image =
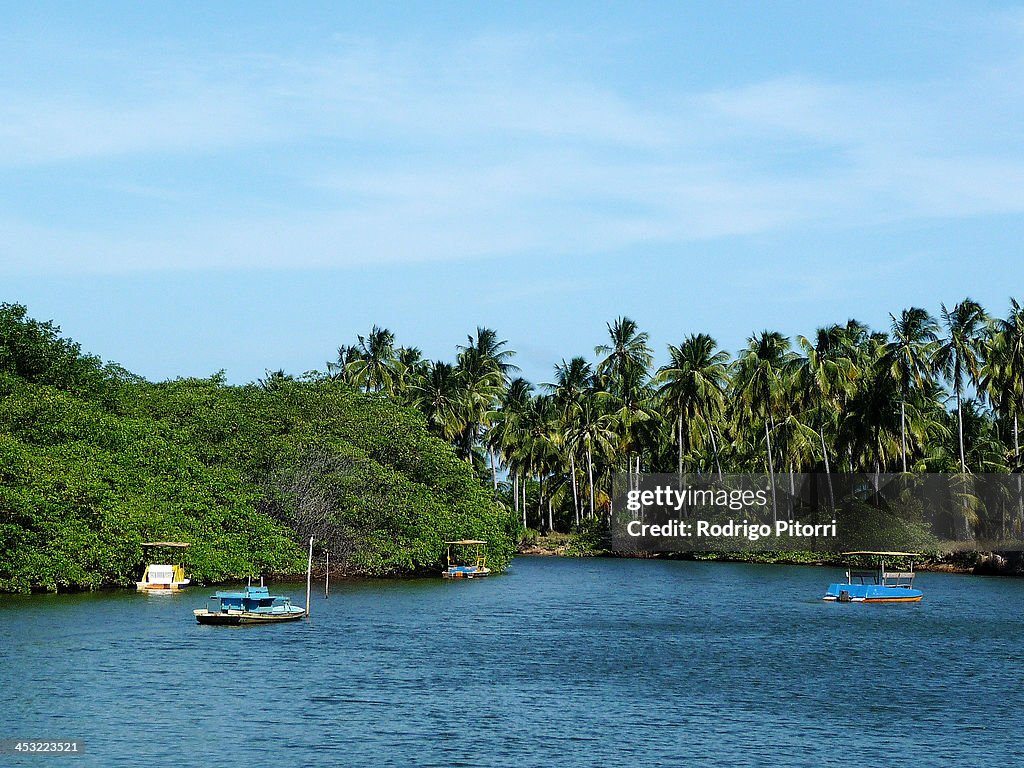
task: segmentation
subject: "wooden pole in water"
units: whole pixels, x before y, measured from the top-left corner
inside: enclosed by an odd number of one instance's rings
[[[325,598],[329,597],[329,562],[330,554],[328,549],[326,554],[325,577]]]
[[[307,569],[306,609],[306,617],[308,620],[310,613],[311,583],[312,552],[313,550],[313,539],[311,536],[309,546],[309,553]]]

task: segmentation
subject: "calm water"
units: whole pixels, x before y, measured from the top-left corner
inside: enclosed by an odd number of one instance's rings
[[[838,570],[650,561],[519,558],[506,576],[471,582],[418,581],[336,584],[329,599],[314,598],[312,621],[275,626],[230,628],[199,626],[190,615],[211,590],[199,588],[179,596],[149,597],[128,592],[67,596],[0,597],[0,738],[79,738],[87,745],[79,757],[0,757],[1,765],[422,766],[769,765],[1018,765],[1024,757],[1024,580],[921,574],[925,600],[917,605],[832,605],[817,599]],[[275,589],[303,602],[303,585]]]

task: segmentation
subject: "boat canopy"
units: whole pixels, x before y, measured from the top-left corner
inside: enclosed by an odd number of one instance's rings
[[[466,540],[446,541],[445,544],[450,545],[483,545],[489,543],[482,540],[464,539]]]

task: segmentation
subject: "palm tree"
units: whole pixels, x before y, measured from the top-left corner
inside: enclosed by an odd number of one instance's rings
[[[789,349],[789,339],[780,333],[765,331],[749,338],[747,349],[737,362],[737,369],[734,378],[737,402],[737,414],[740,419],[763,422],[768,466],[772,486],[773,518],[777,518],[777,508],[775,486],[775,471],[771,435],[775,427],[775,414],[780,405],[783,372],[791,359],[792,354]]]
[[[570,442],[568,437],[576,426],[580,412],[582,399],[592,390],[594,373],[590,364],[583,357],[574,357],[568,363],[563,359],[560,365],[555,365],[555,381],[544,385],[552,395],[559,418],[558,430],[561,444],[568,458],[574,509],[574,516],[577,526],[580,521],[580,505],[576,462],[577,446]]]
[[[353,363],[360,358],[360,350],[354,345],[344,345],[338,348],[336,361],[328,361],[326,365],[327,369],[328,378],[335,381],[341,381],[347,384],[353,384],[351,373]]]
[[[900,393],[901,452],[903,473],[907,473],[906,414],[906,402],[911,389],[922,390],[932,374],[934,357],[938,343],[938,324],[925,309],[913,307],[902,311],[898,319],[890,313],[892,340],[889,345],[886,358],[891,375],[895,377]]]
[[[519,369],[508,361],[516,354],[504,348],[508,342],[498,339],[496,331],[478,326],[475,337],[467,336],[468,345],[458,347],[457,365],[465,388],[464,398],[467,409],[467,423],[461,438],[463,452],[469,457],[482,436],[482,432],[491,424],[501,395],[505,388],[508,374]],[[489,456],[493,487],[497,491],[497,465],[495,453],[489,450]]]
[[[425,375],[429,362],[423,359],[421,349],[414,347],[400,347],[395,350],[395,357],[393,367],[392,393],[403,403],[409,404],[411,390],[415,383]]]
[[[532,385],[523,378],[519,377],[510,381],[502,397],[501,406],[487,435],[488,446],[501,455],[512,479],[512,499],[514,508],[518,511],[521,507],[523,528],[526,529],[526,505],[525,482],[526,474],[525,431],[524,427],[527,410],[532,399]]]
[[[899,454],[900,414],[897,404],[899,398],[896,381],[890,374],[888,364],[885,360],[886,343],[880,339],[870,338],[859,356],[857,385],[843,412],[837,439],[849,458],[852,472],[857,467],[874,473],[877,481],[879,476]]]
[[[539,487],[537,512],[539,520],[543,521],[544,484],[545,478],[554,474],[559,464],[557,431],[555,425],[556,414],[552,397],[545,395],[539,395],[531,399],[523,413],[521,436],[523,457],[527,473],[537,478]]]
[[[258,386],[265,391],[276,391],[284,387],[287,383],[294,382],[294,377],[285,373],[283,368],[275,371],[265,370],[265,378],[258,379]]]
[[[981,385],[995,406],[1005,415],[1012,420],[1013,448],[1012,466],[1016,472],[1021,469],[1019,430],[1019,417],[1024,411],[1024,308],[1015,299],[1011,299],[1010,313],[1007,318],[994,321],[991,335],[986,351]]]
[[[506,349],[507,341],[498,339],[498,335],[495,330],[478,326],[476,330],[476,337],[467,336],[468,345],[464,347],[460,346],[459,351],[473,350],[482,359],[487,361],[499,371],[504,380],[508,380],[509,374],[520,371],[518,367],[509,361],[517,354],[512,350]]]
[[[813,343],[803,335],[796,338],[802,354],[795,354],[789,363],[795,399],[813,424],[820,447],[829,493],[830,503],[834,509],[835,501],[831,478],[831,468],[825,436],[826,422],[835,429],[842,406],[852,393],[857,375],[857,370],[843,343],[844,329],[837,325],[818,329]]]
[[[596,369],[600,387],[617,400],[616,416],[619,426],[620,445],[627,462],[628,477],[633,477],[633,449],[637,447],[644,422],[651,420],[652,414],[645,406],[649,401],[648,383],[648,371],[654,355],[648,344],[649,334],[640,331],[636,322],[627,317],[619,317],[614,322],[606,324],[611,344],[595,346],[595,353],[602,357]],[[637,475],[640,470],[641,457],[637,454]]]
[[[1016,476],[1018,519],[1024,525],[1024,495],[1021,478],[1022,467],[1019,428],[1019,418],[1024,409],[1024,308],[1012,298],[1008,317],[994,322],[987,350],[981,385],[996,409],[1012,422],[1012,457],[1008,464]]]
[[[872,331],[868,326],[851,318],[844,326],[835,326],[833,332],[839,355],[844,356],[851,361],[853,373],[853,386],[844,396],[841,410],[837,415],[836,452],[845,452],[851,474],[858,467],[868,470],[872,468],[877,440],[870,423],[856,419],[858,403],[872,401],[872,407],[888,413],[889,404],[894,403],[888,383],[891,377],[880,377],[879,362],[889,340],[885,334]]]
[[[664,403],[675,412],[679,481],[682,485],[684,448],[689,450],[705,431],[711,443],[720,479],[722,471],[714,428],[725,412],[725,392],[729,382],[728,369],[728,353],[717,348],[717,342],[708,334],[689,335],[679,346],[669,345],[670,362],[658,370],[655,380],[661,383],[658,393]],[[684,421],[686,428],[684,437]]]
[[[950,310],[942,303],[941,313],[946,332],[935,354],[935,364],[952,388],[956,398],[957,410],[961,472],[967,472],[963,433],[963,414],[962,401],[965,379],[974,387],[979,383],[982,348],[982,337],[987,321],[986,313],[976,301],[966,298]]]
[[[595,353],[604,356],[597,366],[597,373],[614,381],[623,379],[630,368],[648,368],[653,360],[653,354],[648,345],[649,335],[645,332],[640,332],[637,323],[628,317],[619,317],[612,323],[607,324],[611,345],[598,345],[595,349]]]
[[[614,417],[602,409],[602,393],[592,392],[580,400],[574,423],[566,433],[565,442],[569,451],[578,452],[586,457],[590,515],[593,519],[596,515],[595,463],[599,459],[610,460],[614,453],[616,437]]]
[[[364,386],[367,392],[379,392],[385,389],[390,391],[394,375],[395,352],[394,347],[394,334],[389,330],[380,328],[375,325],[366,337],[359,335],[357,341],[358,357],[347,366],[356,385]]]
[[[462,433],[466,424],[466,405],[463,399],[463,387],[458,370],[451,364],[439,361],[432,361],[428,365],[423,378],[416,382],[411,389],[416,407],[425,415],[431,428],[447,441],[452,442]]]

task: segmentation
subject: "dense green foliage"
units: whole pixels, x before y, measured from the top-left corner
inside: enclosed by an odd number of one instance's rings
[[[560,363],[540,393],[515,373],[514,354],[492,329],[478,328],[449,362],[425,360],[417,348],[396,346],[392,332],[376,327],[318,371],[297,380],[280,370],[249,386],[227,386],[221,377],[152,384],[84,353],[51,324],[31,320],[21,305],[0,305],[0,589],[55,588],[131,582],[143,562],[139,542],[152,538],[190,540],[189,569],[200,580],[302,569],[301,542],[312,536],[340,567],[370,575],[406,574],[437,567],[447,538],[485,538],[493,567],[507,564],[513,543],[526,529],[573,531],[572,551],[604,551],[612,509],[611,478],[620,473],[952,473],[957,474],[1022,472],[1019,419],[1024,409],[1024,310],[1014,299],[1005,318],[992,317],[969,298],[933,316],[919,307],[902,311],[882,333],[852,319],[792,340],[773,330],[754,334],[735,356],[721,349],[710,335],[697,332],[668,347],[666,363],[657,368],[649,337],[628,317],[609,322],[607,342],[595,347],[593,361],[581,356]],[[893,519],[864,508],[851,509],[872,539],[925,549],[932,544],[916,526],[893,531]],[[999,519],[999,534],[1022,535],[1020,516]],[[964,503],[962,524],[984,527]],[[1024,499],[1019,482],[1007,492]]]
[[[1024,308],[1012,298],[1006,317],[993,317],[969,297],[949,308],[942,304],[938,319],[919,307],[893,314],[887,331],[875,330],[853,319],[792,339],[769,329],[752,335],[744,348],[730,356],[709,334],[695,333],[667,347],[666,363],[656,368],[649,338],[630,317],[608,323],[606,343],[594,347],[594,358],[576,356],[555,366],[553,379],[538,392],[524,378],[509,378],[511,352],[491,329],[482,328],[459,349],[453,362],[423,360],[417,348],[396,346],[392,332],[376,327],[354,345],[341,347],[325,375],[419,408],[432,429],[484,472],[488,466],[508,505],[517,510],[523,528],[576,531],[586,520],[610,516],[612,477],[627,473],[766,473],[1003,473],[1023,471],[1019,421],[1024,409]],[[1007,534],[1022,535],[1020,514]]]
[[[200,581],[217,581],[264,573],[289,574],[306,570],[302,541],[313,535],[318,552],[330,550],[333,564],[350,572],[374,575],[405,574],[437,567],[444,554],[444,539],[470,536],[488,540],[490,565],[500,569],[510,558],[516,525],[483,483],[449,445],[428,433],[423,417],[384,398],[360,393],[340,382],[294,382],[283,376],[245,387],[226,386],[221,377],[151,384],[83,353],[53,325],[28,319],[24,307],[0,305],[0,590],[58,589],[130,584],[139,577],[145,558],[141,545],[146,540],[190,541],[186,561],[191,577]]]

